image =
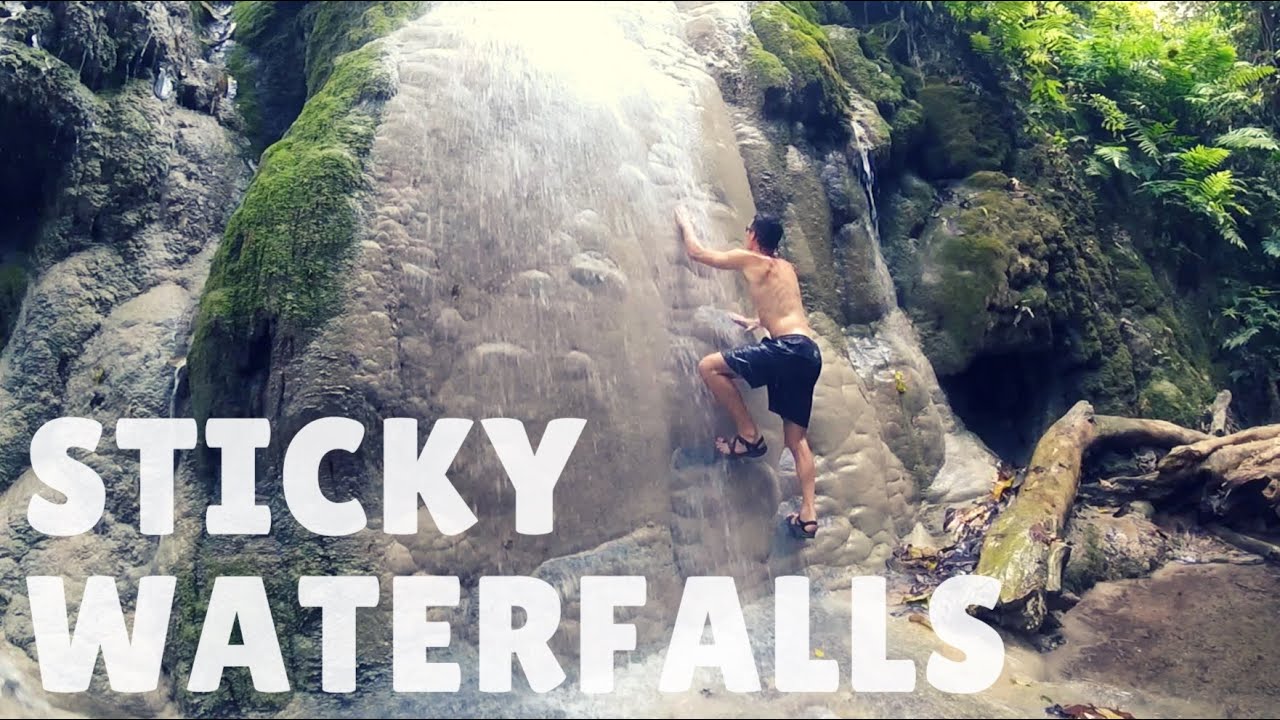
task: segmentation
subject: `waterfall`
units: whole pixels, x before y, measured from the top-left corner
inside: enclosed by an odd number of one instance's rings
[[[586,417],[590,422],[557,493],[556,532],[538,556],[582,551],[649,521],[670,527],[676,564],[684,574],[730,573],[762,584],[777,502],[776,480],[766,464],[731,470],[707,457],[718,417],[695,369],[701,355],[750,341],[722,312],[747,310],[733,275],[690,265],[676,235],[672,210],[684,203],[705,243],[717,248],[740,242],[755,210],[727,108],[702,61],[683,40],[683,18],[673,4],[625,3],[443,3],[386,40],[399,80],[374,144],[372,173],[376,182],[363,269],[371,282],[357,282],[356,304],[386,320],[397,341],[396,402],[424,417],[516,417],[535,427],[554,417]],[[508,514],[514,501],[491,457],[459,458],[453,477],[483,513]],[[427,539],[406,539],[414,559],[446,552]],[[778,433],[770,429],[774,456],[782,445]]]

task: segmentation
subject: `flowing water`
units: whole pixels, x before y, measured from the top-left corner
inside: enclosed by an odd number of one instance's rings
[[[442,3],[387,41],[400,81],[375,144],[373,170],[378,188],[367,256],[378,281],[369,288],[368,307],[387,312],[398,344],[400,397],[424,416],[517,417],[534,427],[557,416],[590,419],[578,449],[591,465],[568,469],[560,484],[574,491],[557,497],[557,554],[586,549],[610,538],[610,524],[624,517],[635,527],[650,519],[672,528],[676,564],[685,575],[721,571],[763,582],[771,530],[756,528],[777,509],[776,479],[766,466],[733,474],[707,456],[717,419],[695,371],[700,355],[752,340],[728,321],[725,310],[745,310],[734,276],[690,265],[676,234],[672,211],[686,205],[704,242],[716,248],[739,241],[755,210],[719,88],[681,37],[682,18],[673,5],[662,3],[525,4],[517,3]],[[490,512],[510,511],[510,491],[489,458],[475,457],[455,465],[460,484],[483,476],[463,493]],[[416,559],[429,549],[409,546]]]

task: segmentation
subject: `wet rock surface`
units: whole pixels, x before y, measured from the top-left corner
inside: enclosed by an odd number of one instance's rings
[[[1114,684],[1208,705],[1210,717],[1258,717],[1271,714],[1280,700],[1280,686],[1271,670],[1280,660],[1280,634],[1274,621],[1280,609],[1280,571],[1269,565],[1242,566],[1226,564],[1193,565],[1171,564],[1147,578],[1097,584],[1063,620],[1066,644],[1049,656],[1049,667],[1067,679]]]

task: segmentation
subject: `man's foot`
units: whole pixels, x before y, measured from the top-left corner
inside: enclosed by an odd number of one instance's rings
[[[818,523],[816,519],[810,520],[800,520],[800,513],[791,513],[786,517],[787,527],[789,532],[794,539],[815,539],[818,527]]]
[[[759,458],[766,454],[768,449],[763,434],[754,441],[749,441],[739,434],[730,439],[718,437],[715,442],[716,451],[722,456],[730,459],[747,458]]]

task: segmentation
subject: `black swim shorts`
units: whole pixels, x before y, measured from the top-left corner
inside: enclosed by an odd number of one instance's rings
[[[758,344],[744,346],[722,353],[727,365],[753,388],[768,386],[769,410],[787,420],[807,428],[810,420],[814,387],[821,372],[822,362],[819,348],[811,338],[796,333],[763,340]]]

